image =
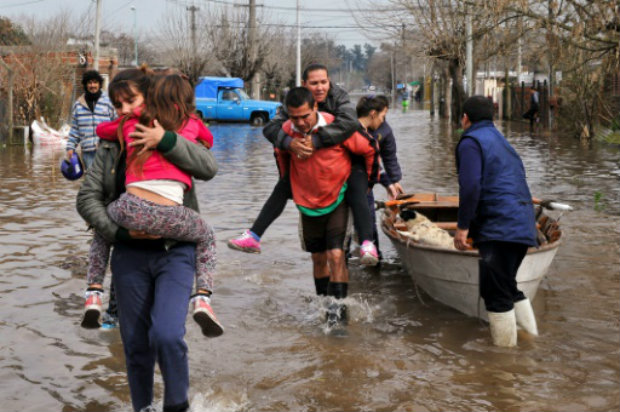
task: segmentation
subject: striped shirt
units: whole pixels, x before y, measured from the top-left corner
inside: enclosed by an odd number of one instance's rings
[[[73,105],[72,112],[71,127],[66,147],[66,150],[74,150],[80,144],[82,151],[95,151],[99,140],[96,134],[96,126],[100,123],[113,120],[117,117],[116,112],[107,95],[108,94],[102,93],[95,106],[92,112],[88,107],[84,95],[80,96]]]

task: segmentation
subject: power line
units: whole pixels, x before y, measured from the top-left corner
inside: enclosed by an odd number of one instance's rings
[[[318,12],[325,13],[341,12],[345,13],[366,12],[377,12],[377,9],[367,9],[335,8],[316,8],[300,7],[300,11]],[[262,6],[267,9],[277,10],[296,11],[297,9],[296,7],[276,6]],[[380,11],[389,11],[393,12],[404,11],[408,10],[404,8],[385,8]],[[222,1],[220,0],[204,0],[207,1]]]
[[[31,4],[43,2],[45,0],[32,0],[34,1],[16,3],[7,5],[1,5],[0,8],[4,8],[17,7],[26,5]]]
[[[341,8],[321,8],[299,7],[300,11],[322,13],[332,13],[336,12],[349,13],[351,14],[357,12],[377,12],[377,9],[363,9]],[[207,2],[231,6],[238,7],[247,7],[247,4],[222,0],[201,0]],[[297,11],[297,7],[258,5],[257,6],[265,9],[274,10]],[[397,12],[407,11],[407,8],[384,8],[380,11]],[[181,5],[185,5],[182,3],[177,0],[166,0]]]
[[[130,4],[134,2],[134,0],[129,0],[129,1],[125,3],[121,6],[109,12],[108,12],[104,15],[104,19],[106,22],[102,28],[102,30],[107,30],[111,27],[110,18],[111,17],[120,11],[125,8]]]
[[[362,29],[362,27],[357,25],[347,26],[339,26],[337,25],[325,26],[303,25],[302,23],[301,28],[304,29],[346,29],[355,30]],[[261,26],[289,27],[298,27],[294,24],[269,23],[261,23]],[[401,27],[401,25],[382,25],[382,27]]]
[[[128,5],[134,2],[134,0],[131,0],[125,3],[121,6],[114,10],[105,14],[105,17],[110,17],[115,14],[122,9],[126,8]]]
[[[346,25],[348,26],[340,25],[311,25],[308,23],[299,25],[303,29],[343,29],[343,31],[349,31],[362,29],[362,27],[358,25]],[[273,23],[259,22],[260,26],[279,27],[285,27],[296,28],[297,24]],[[247,21],[229,21],[228,24],[247,25]],[[382,27],[389,27],[400,28],[402,24],[397,24],[393,25],[382,25]],[[216,25],[210,23],[209,27],[227,27],[226,25],[216,24]]]

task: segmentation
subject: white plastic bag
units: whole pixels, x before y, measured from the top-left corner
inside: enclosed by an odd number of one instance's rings
[[[59,131],[48,126],[43,117],[38,120],[34,120],[31,125],[31,132],[34,146],[55,145],[65,145],[69,134],[70,126],[66,124],[63,125]]]

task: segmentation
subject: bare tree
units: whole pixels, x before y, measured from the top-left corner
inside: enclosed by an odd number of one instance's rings
[[[29,45],[2,51],[4,59],[14,72],[15,119],[17,123],[29,124],[35,119],[43,115],[51,124],[58,125],[59,121],[68,117],[71,104],[72,90],[74,79],[74,68],[67,62],[63,52],[68,50],[66,44],[72,33],[71,27],[78,27],[70,12],[60,11],[57,15],[44,19],[36,19],[32,17],[22,17],[24,31],[29,40]]]
[[[198,30],[194,33],[196,44],[196,48],[194,52],[192,45],[192,39],[190,15],[183,8],[168,14],[160,20],[160,29],[158,34],[150,40],[157,42],[163,51],[162,55],[164,63],[182,70],[195,83],[203,73],[208,64],[214,59],[209,46],[209,39],[206,32],[202,30]],[[199,20],[204,21],[202,16]]]
[[[295,38],[291,30],[286,29],[282,29],[274,32],[271,36],[271,41],[280,46],[271,49],[264,59],[261,70],[265,78],[265,87],[268,92],[275,94],[279,99],[283,98],[282,92],[286,87],[290,87],[294,85],[295,67]]]
[[[121,31],[113,30],[101,31],[101,46],[116,48],[117,52],[119,66],[127,66],[132,64],[135,59],[135,46],[136,40],[133,36]],[[138,64],[142,63],[146,63],[150,65],[157,65],[161,56],[156,52],[149,42],[143,38],[139,38],[137,43],[138,53]]]
[[[523,20],[526,30],[520,34],[530,36],[531,58],[537,57],[547,69],[552,94],[556,82],[554,78],[556,70],[561,70],[564,78],[560,90],[564,104],[560,111],[562,123],[574,132],[586,138],[593,136],[599,123],[608,120],[610,113],[618,112],[618,107],[607,90],[606,83],[620,71],[620,30],[619,25],[620,2],[605,0],[567,0],[561,1],[532,0],[516,2],[501,1],[497,13],[504,16],[513,16]]]
[[[384,49],[388,46],[384,44],[380,47],[380,51],[373,54],[367,66],[367,75],[369,80],[372,84],[380,87],[386,90],[390,90],[392,87],[391,58],[391,51]]]
[[[548,75],[553,94],[555,70],[564,72],[562,92],[568,107],[576,108],[568,116],[575,129],[590,134],[603,113],[613,113],[609,96],[605,95],[604,81],[619,71],[620,19],[618,1],[600,0],[517,0],[499,0],[492,2],[480,0],[391,0],[388,7],[378,5],[370,0],[362,7],[378,9],[372,13],[359,12],[356,18],[367,26],[372,22],[379,32],[396,44],[402,35],[399,25],[413,28],[409,32],[421,39],[420,47],[406,50],[414,56],[429,56],[435,60],[434,69],[440,73],[450,73],[453,121],[458,119],[464,93],[462,88],[466,16],[472,16],[473,38],[475,44],[474,67],[481,65],[507,71],[516,66],[517,44],[524,43],[523,60],[536,70],[543,69]]]
[[[365,19],[367,24],[378,19],[378,26],[383,25],[386,34],[393,39],[394,46],[413,58],[423,59],[430,58],[433,62],[431,71],[439,75],[441,88],[440,94],[444,100],[449,93],[448,87],[451,82],[451,94],[452,118],[455,123],[459,122],[461,109],[465,96],[463,85],[463,78],[465,47],[465,6],[457,0],[392,0],[389,7],[383,7],[384,13],[361,14],[360,19]],[[441,105],[440,115],[447,116],[446,105]],[[379,5],[369,1],[370,7],[380,9]]]
[[[244,81],[250,81],[261,68],[271,50],[278,46],[281,53],[281,43],[272,41],[278,38],[278,32],[268,26],[259,25],[254,46],[256,51],[251,54],[248,36],[248,14],[246,9],[224,6],[220,4],[212,5],[207,4],[196,12],[197,29],[192,36],[190,14],[181,9],[162,20],[161,29],[156,38],[165,50],[166,62],[183,70],[194,80],[206,73],[243,78]],[[277,69],[278,65],[271,62],[269,69],[272,72]],[[192,38],[196,38],[195,51],[192,46]]]
[[[207,23],[202,26],[211,48],[212,54],[226,74],[235,77],[239,77],[246,81],[251,80],[256,73],[260,71],[267,55],[276,47],[281,45],[273,42],[274,32],[271,26],[258,24],[254,46],[254,52],[250,53],[248,13],[247,8],[238,8],[220,7],[206,9],[203,15],[203,21]]]

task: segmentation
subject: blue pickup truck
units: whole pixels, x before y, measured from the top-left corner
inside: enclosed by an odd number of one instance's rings
[[[217,77],[201,77],[195,89],[196,105],[197,114],[205,120],[249,122],[253,125],[258,126],[263,125],[273,118],[282,105],[278,102],[261,101],[250,99],[243,89],[243,80],[239,78]]]

